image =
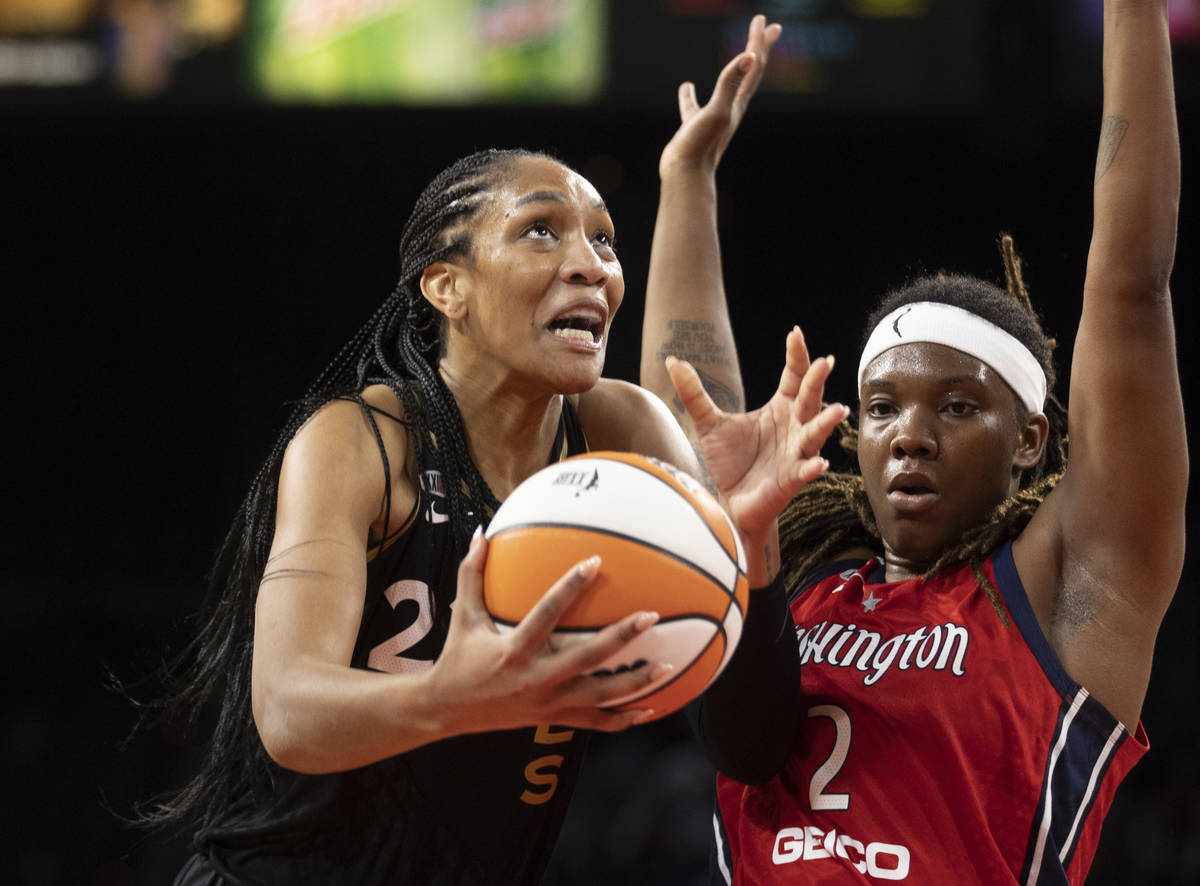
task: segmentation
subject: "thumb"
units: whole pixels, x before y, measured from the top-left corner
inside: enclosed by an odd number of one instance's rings
[[[699,107],[694,83],[689,81],[681,84],[678,89],[678,101],[681,121],[685,123],[698,112]]]
[[[691,418],[698,433],[702,433],[715,422],[720,415],[720,411],[705,390],[695,369],[690,363],[668,355],[666,359],[666,367],[681,402]]]

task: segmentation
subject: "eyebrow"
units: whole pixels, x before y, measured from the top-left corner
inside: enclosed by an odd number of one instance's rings
[[[946,386],[960,384],[981,384],[985,383],[978,377],[968,374],[964,374],[936,379],[934,383],[940,386]],[[891,390],[896,388],[897,383],[881,379],[868,377],[863,383],[863,387],[881,388]]]
[[[565,204],[567,201],[564,195],[557,191],[545,190],[541,190],[527,194],[516,201],[515,207],[519,207],[530,203],[550,201]],[[603,200],[598,200],[593,203],[592,208],[606,212],[608,211],[606,205]]]

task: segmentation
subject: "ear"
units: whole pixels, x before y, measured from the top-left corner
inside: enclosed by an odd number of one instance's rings
[[[452,321],[464,319],[467,311],[465,293],[467,281],[462,267],[440,260],[430,265],[423,271],[419,284],[423,296],[440,313]]]
[[[1043,413],[1035,413],[1027,418],[1021,428],[1017,446],[1013,459],[1014,472],[1022,472],[1030,469],[1038,464],[1044,451],[1048,437],[1048,420]]]

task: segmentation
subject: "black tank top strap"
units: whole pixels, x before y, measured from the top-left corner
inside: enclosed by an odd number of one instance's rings
[[[384,409],[368,402],[361,394],[349,394],[345,395],[338,395],[334,399],[355,403],[364,409],[376,414],[384,416],[402,425],[406,425],[410,424],[407,420]]]
[[[550,454],[550,462],[555,462],[567,457],[589,452],[586,439],[579,416],[569,398],[564,396],[559,429]]]

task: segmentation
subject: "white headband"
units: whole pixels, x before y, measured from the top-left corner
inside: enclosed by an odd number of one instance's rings
[[[996,371],[1015,392],[1031,413],[1041,412],[1045,402],[1047,384],[1045,373],[1036,358],[1019,340],[992,323],[966,310],[948,304],[933,302],[917,302],[900,307],[883,318],[872,332],[861,355],[858,372],[860,391],[868,364],[885,351],[898,345],[919,342],[936,343],[961,351],[980,360]]]

